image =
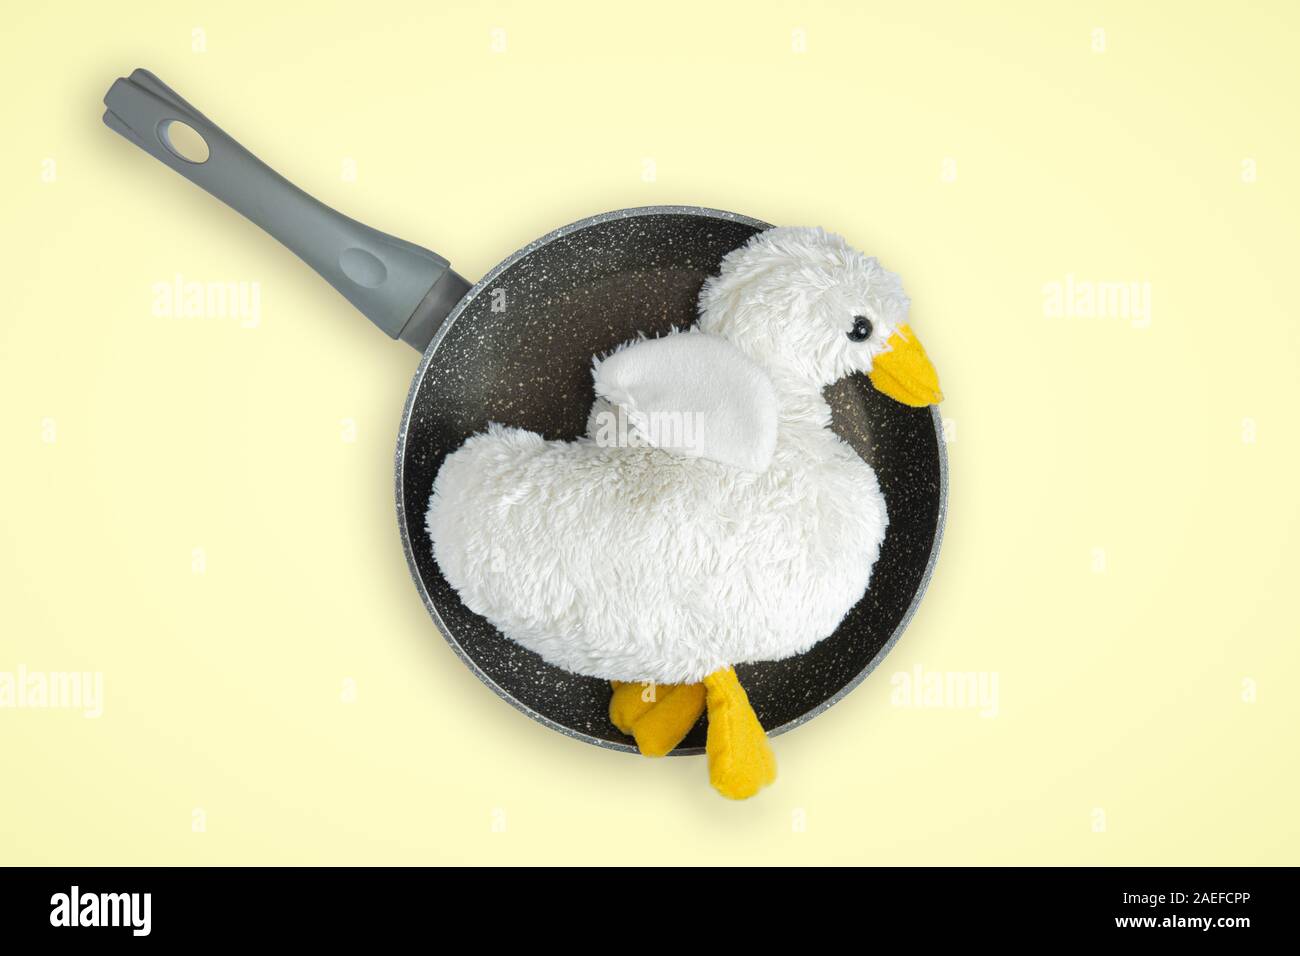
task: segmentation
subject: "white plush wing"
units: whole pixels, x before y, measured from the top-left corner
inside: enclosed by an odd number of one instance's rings
[[[715,335],[695,331],[630,342],[596,364],[593,373],[596,395],[610,404],[597,403],[592,434],[597,441],[621,441],[631,436],[633,444],[648,444],[685,457],[699,457],[751,472],[765,472],[774,452],[778,419],[775,392],[766,372],[731,343]],[[597,421],[602,415],[612,419],[606,422]]]

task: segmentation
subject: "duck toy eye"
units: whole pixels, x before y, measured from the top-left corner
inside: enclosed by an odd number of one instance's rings
[[[854,317],[854,324],[852,330],[846,333],[848,338],[852,341],[857,342],[863,342],[871,336],[873,329],[871,321],[865,316],[858,315]]]

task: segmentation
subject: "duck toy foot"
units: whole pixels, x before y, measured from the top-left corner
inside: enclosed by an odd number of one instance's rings
[[[677,746],[707,708],[708,722],[706,749],[711,784],[722,796],[736,800],[747,799],[776,779],[776,760],[762,727],[732,667],[708,675],[701,684],[667,685],[614,681],[610,707],[611,721],[623,732],[633,737],[643,755],[662,758]]]
[[[690,731],[705,710],[705,685],[699,684],[663,685],[650,683],[612,681],[610,719],[620,731],[634,738],[641,753],[649,757],[662,757],[672,751]]]

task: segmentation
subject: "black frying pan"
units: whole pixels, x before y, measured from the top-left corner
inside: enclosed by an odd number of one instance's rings
[[[397,443],[396,484],[398,523],[410,568],[426,607],[452,648],[489,687],[530,716],[567,735],[606,747],[635,751],[634,743],[609,723],[609,683],[557,669],[513,642],[463,606],[433,560],[423,517],[442,458],[493,421],[531,429],[550,439],[571,439],[583,434],[592,402],[591,359],[640,333],[654,335],[695,322],[698,289],[726,255],[768,224],[744,216],[699,207],[648,207],[603,214],[563,227],[516,252],[471,288],[441,257],[338,215],[279,177],[147,71],[115,82],[105,98],[106,124],[251,219],[300,256],[383,330],[425,352],[410,389]],[[946,499],[946,461],[935,409],[906,407],[876,392],[863,376],[852,376],[827,389],[835,430],[876,470],[891,518],[869,591],[830,637],[798,657],[736,668],[758,716],[771,735],[786,731],[825,710],[860,682],[894,645],[920,601],[939,548]],[[691,732],[675,753],[700,753],[704,741],[703,723]],[[194,153],[181,132],[201,138]]]

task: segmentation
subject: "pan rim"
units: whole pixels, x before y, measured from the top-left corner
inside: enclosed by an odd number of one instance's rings
[[[523,258],[555,240],[595,225],[619,219],[658,215],[686,215],[743,223],[761,229],[773,228],[770,223],[730,211],[689,205],[655,205],[621,209],[597,214],[560,227],[523,246],[492,268],[461,298],[430,341],[413,376],[400,421],[395,457],[395,494],[399,533],[410,573],[422,601],[435,626],[457,657],[496,695],[533,720],[565,736],[609,750],[638,754],[636,746],[600,738],[564,725],[531,708],[501,687],[470,657],[451,632],[429,594],[418,568],[404,500],[405,454],[414,402],[440,344],[467,306],[502,273]],[[934,537],[922,576],[906,610],[889,638],[862,670],[832,696],[798,717],[766,731],[773,738],[799,727],[828,710],[860,685],[878,666],[897,643],[914,616],[930,584],[944,534],[948,499],[948,461],[938,407],[930,406],[939,460],[939,498]],[[704,748],[692,747],[673,750],[671,756],[703,755]]]

